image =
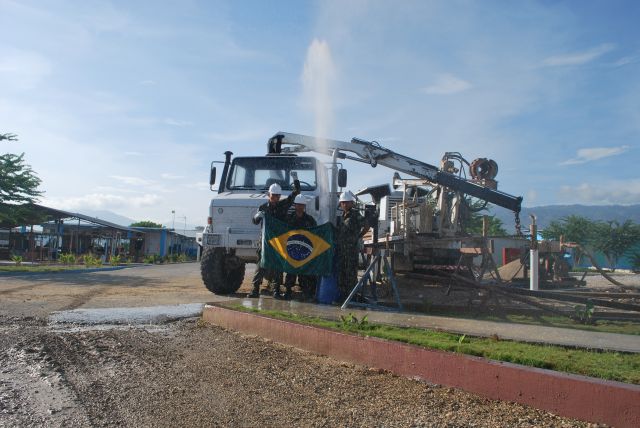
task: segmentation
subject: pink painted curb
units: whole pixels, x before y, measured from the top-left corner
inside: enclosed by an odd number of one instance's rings
[[[358,336],[266,317],[212,305],[205,305],[202,318],[207,322],[226,328],[260,336],[285,344],[345,361],[388,370],[396,374],[413,378],[417,377],[429,382],[458,388],[490,398],[515,402],[546,410],[555,414],[591,422],[605,423],[617,427],[640,427],[640,386],[573,375],[435,350],[431,350],[412,345],[375,338]]]

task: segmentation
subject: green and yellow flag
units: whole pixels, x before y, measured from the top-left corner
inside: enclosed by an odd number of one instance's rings
[[[328,223],[307,229],[294,228],[285,223],[278,220],[272,216],[267,214],[264,219],[264,225],[262,242],[261,267],[289,273],[311,275],[329,275],[332,269],[333,249],[333,230],[332,225]]]

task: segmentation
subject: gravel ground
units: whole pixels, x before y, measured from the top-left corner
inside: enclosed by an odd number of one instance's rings
[[[631,291],[635,288],[635,292],[640,292],[640,274],[627,272],[615,272],[608,274],[613,278],[625,286],[630,287],[629,291]],[[618,287],[613,284],[601,275],[595,272],[590,272],[585,278],[588,288],[597,289],[617,289]],[[583,274],[576,274],[571,275],[577,278],[581,278]]]
[[[211,301],[216,299],[202,287],[196,264],[129,269],[105,273],[0,277],[0,427],[47,426],[59,427],[146,426],[456,426],[490,427],[503,426],[590,426],[517,404],[489,400],[459,391],[395,376],[389,373],[344,363],[267,341],[208,326],[193,319],[134,327],[106,325],[61,327],[47,323],[50,312],[80,308],[111,308],[179,304]]]
[[[489,400],[453,389],[440,387],[396,376],[379,370],[347,364],[267,341],[208,326],[194,319],[145,328],[53,331],[36,320],[3,319],[1,325],[0,358],[3,362],[0,377],[0,426],[134,426],[138,427],[179,426],[465,426],[481,427],[546,426],[563,427],[588,425],[520,405]]]

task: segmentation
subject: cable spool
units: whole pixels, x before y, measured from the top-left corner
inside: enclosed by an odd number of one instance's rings
[[[498,165],[494,160],[485,158],[478,158],[471,162],[469,167],[469,171],[472,179],[479,180],[493,180],[496,176],[498,172]]]

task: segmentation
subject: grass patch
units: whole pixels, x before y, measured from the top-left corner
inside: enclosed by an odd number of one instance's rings
[[[640,335],[640,323],[631,321],[621,321],[597,320],[597,315],[595,316],[596,320],[593,325],[585,324],[580,324],[573,320],[566,317],[556,316],[540,316],[518,315],[514,314],[505,316],[504,318],[492,316],[474,318],[477,319],[482,319],[490,321],[507,322],[525,324],[547,326],[566,328],[590,331],[604,332],[635,335]]]
[[[261,310],[235,305],[234,309],[249,312],[254,312],[274,318],[367,336],[371,336],[421,346],[426,348],[458,353],[552,370],[635,384],[640,384],[640,354],[566,348],[558,346],[533,344],[488,338],[480,338],[415,328],[406,328],[369,323],[366,319],[358,321],[348,317],[338,321],[303,316],[281,311]]]
[[[505,314],[501,315],[473,314],[473,316],[467,313],[430,309],[428,315],[442,316],[454,318],[480,320],[507,323],[514,323],[543,326],[565,328],[580,330],[635,335],[640,335],[640,321],[626,321],[598,320],[598,313],[594,315],[595,320],[594,324],[582,324],[568,317],[552,315]]]
[[[59,265],[41,266],[29,266],[22,265],[18,266],[0,266],[0,272],[30,272],[39,273],[56,272],[60,272],[69,270],[73,270],[84,269],[85,267],[84,265],[66,266]]]

